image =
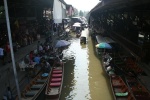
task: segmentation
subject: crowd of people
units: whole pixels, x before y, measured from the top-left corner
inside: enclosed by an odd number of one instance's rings
[[[43,43],[40,41],[37,42],[37,48],[35,50],[31,51],[30,52],[29,54],[24,57],[23,62],[27,65],[32,65],[34,62],[35,64],[33,68],[32,67],[34,73],[32,73],[33,77],[32,75],[33,78],[36,74],[34,71],[35,70],[40,67],[39,71],[40,70],[43,71],[45,73],[49,73],[49,72],[53,66],[53,65],[60,66],[62,65],[62,61],[61,60],[63,56],[62,54],[63,50],[63,48],[54,48],[52,42],[47,40],[51,40],[51,37],[47,37],[44,43]],[[6,91],[5,95],[4,93],[4,100],[6,100],[5,98],[8,98],[6,99],[9,100],[13,100],[15,99],[7,99],[11,97],[10,96],[10,95],[8,91]],[[27,66],[26,69],[28,69]],[[8,89],[9,91],[11,90],[9,89]],[[11,94],[12,96],[12,93]]]
[[[41,34],[44,35],[49,32],[52,26],[50,21],[44,20],[37,21],[37,20],[32,21],[24,20],[14,20],[16,21],[12,21],[11,25],[10,23],[11,28],[11,32],[13,48],[14,52],[15,52],[20,48],[31,44],[35,41],[39,40],[41,38]],[[10,49],[8,39],[6,23],[4,23],[0,25],[1,26],[3,27],[0,27],[0,64],[1,62],[4,66],[7,62],[10,62],[10,60],[7,60],[11,57],[9,56],[10,54]]]
[[[41,70],[46,73],[50,71],[51,67],[55,64],[56,66],[60,66],[62,63],[61,58],[62,60],[63,55],[62,50],[63,52],[63,48],[54,48],[52,42],[52,37],[53,39],[51,32],[53,29],[53,32],[58,34],[58,36],[63,33],[64,29],[63,30],[61,23],[60,25],[54,24],[53,25],[51,21],[40,21],[42,22],[34,21],[15,21],[14,23],[16,24],[12,25],[11,26],[11,32],[13,48],[15,52],[22,47],[32,44],[34,41],[38,41],[37,44],[37,49],[32,51],[23,59],[23,63],[27,65],[33,65],[31,64],[35,63],[35,65],[34,69],[37,70],[37,68],[41,67]],[[0,64],[4,65],[7,63],[11,62],[11,57],[10,46],[7,34],[7,30],[6,28],[2,28],[6,31],[1,31],[1,26],[0,29],[0,34],[1,36],[3,32],[3,36],[0,37]],[[14,100],[12,96],[10,97],[10,88],[8,88],[8,90],[9,92],[5,92],[4,97],[3,99],[6,100],[6,98],[10,100]],[[40,41],[41,33],[43,36],[44,34],[46,38],[44,43],[41,43]],[[37,74],[32,72],[33,76]],[[8,98],[12,98],[10,99]]]
[[[46,38],[44,43],[41,43],[39,40],[37,43],[37,49],[33,50],[35,51],[30,51],[29,55],[26,57],[25,56],[24,62],[28,64],[36,63],[38,65],[42,66],[42,68],[45,72],[49,72],[51,66],[56,62],[53,61],[60,62],[63,56],[62,54],[63,50],[62,48],[54,48],[52,42],[47,40],[51,40],[51,37],[48,37]]]

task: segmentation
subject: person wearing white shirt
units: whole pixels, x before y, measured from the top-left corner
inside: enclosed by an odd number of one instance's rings
[[[43,49],[42,45],[39,46],[39,51],[42,51]]]

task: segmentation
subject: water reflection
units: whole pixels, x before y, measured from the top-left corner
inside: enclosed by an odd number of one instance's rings
[[[89,40],[87,44],[85,45],[80,45],[80,39],[78,38],[74,38],[70,40],[71,44],[68,49],[67,49],[63,51],[64,55],[63,61],[65,62],[65,71],[63,87],[61,96],[61,100],[112,100],[112,96],[110,91],[108,81],[106,75],[102,75],[104,74],[102,69],[100,65],[101,65],[99,60],[98,59],[94,54],[93,45],[89,38]]]

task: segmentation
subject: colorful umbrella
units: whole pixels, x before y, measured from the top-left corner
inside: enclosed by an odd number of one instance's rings
[[[60,47],[65,47],[70,45],[70,42],[63,40],[58,40],[55,46],[55,47],[59,48]]]
[[[111,49],[112,48],[110,44],[103,42],[96,45],[97,48],[106,49]]]

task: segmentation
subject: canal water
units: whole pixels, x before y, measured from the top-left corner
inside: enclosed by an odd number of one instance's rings
[[[80,39],[75,37],[75,33],[71,33],[72,38],[69,40],[71,43],[71,44],[68,49],[67,49],[63,51],[64,55],[63,61],[65,62],[65,71],[64,80],[61,97],[60,100],[113,100],[113,98],[110,86],[109,80],[102,67],[101,68],[101,63],[97,56],[95,54],[95,46],[93,46],[93,43],[90,37],[89,36],[87,44],[83,45],[80,45]],[[89,33],[88,29],[85,29],[83,32]]]

